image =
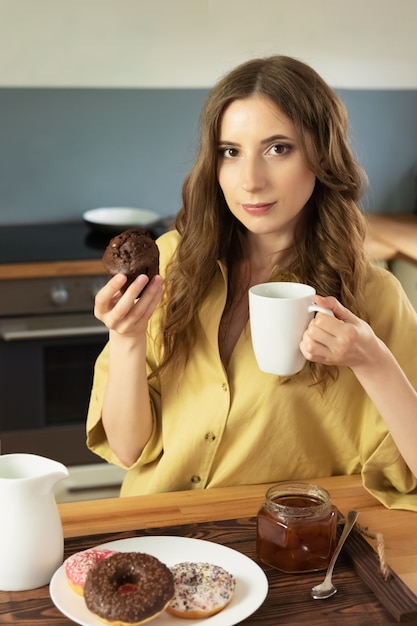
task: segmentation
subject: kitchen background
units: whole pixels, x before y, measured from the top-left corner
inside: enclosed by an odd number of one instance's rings
[[[253,56],[281,53],[293,55],[313,65],[340,94],[349,111],[352,147],[369,175],[370,187],[363,209],[373,212],[409,212],[417,210],[417,41],[415,34],[417,3],[413,0],[314,0],[131,0],[0,0],[0,219],[0,225],[77,220],[86,209],[102,206],[135,206],[171,215],[179,209],[181,184],[194,156],[200,110],[211,85],[235,64]]]
[[[415,34],[417,7],[416,0],[255,0],[0,0],[0,249],[14,246],[14,227],[38,227],[71,223],[77,234],[85,211],[102,206],[130,206],[153,210],[166,217],[175,214],[180,207],[182,183],[195,155],[200,111],[211,85],[224,73],[247,58],[278,53],[293,55],[312,65],[337,90],[349,110],[351,146],[369,176],[369,189],[363,203],[364,211],[372,213],[417,213],[417,41]],[[63,485],[60,499],[91,497],[116,494],[122,474],[106,464],[72,466],[70,484]],[[6,417],[5,384],[0,380],[0,431]],[[75,351],[74,340],[68,339],[65,346],[53,345],[55,358],[63,359],[64,349]],[[11,281],[0,280],[0,319],[5,307],[4,287]],[[51,285],[57,298],[65,297],[63,285]],[[3,357],[3,370],[0,358],[0,378],[9,371],[9,361]],[[42,353],[52,349],[46,340],[37,341]],[[17,443],[24,441],[22,431],[16,431]],[[0,341],[0,355],[9,345]],[[55,375],[53,387],[64,377]],[[82,315],[92,317],[92,306]],[[417,291],[417,277],[411,281]],[[18,237],[16,246],[25,246]]]

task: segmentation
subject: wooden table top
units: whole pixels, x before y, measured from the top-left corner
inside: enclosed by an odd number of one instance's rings
[[[237,549],[255,560],[255,516],[262,503],[267,485],[252,486],[192,491],[60,504],[59,509],[64,529],[66,555],[114,539],[146,534],[171,534],[209,539]],[[279,624],[304,624],[322,626],[330,624],[356,626],[393,624],[397,621],[373,595],[368,586],[341,559],[338,572],[340,586],[345,585],[345,593],[340,592],[328,601],[311,601],[307,591],[323,578],[323,573],[310,574],[307,578],[286,575],[267,568],[270,591],[264,604],[255,615],[244,620],[244,624],[272,626]],[[417,594],[417,513],[384,509],[362,486],[360,476],[344,476],[312,480],[329,491],[333,502],[344,516],[353,507],[360,512],[358,523],[372,534],[383,533],[386,559],[401,585],[407,585],[414,602]],[[50,600],[48,586],[37,590],[22,592],[0,592],[0,624],[22,623],[26,626],[51,624],[58,626],[72,624],[71,620],[63,616]],[[369,552],[376,559],[374,539],[362,540]],[[295,588],[299,585],[298,591],[305,594],[305,600],[299,602]],[[274,610],[279,606],[284,618],[277,619]],[[414,619],[408,623],[417,624]]]

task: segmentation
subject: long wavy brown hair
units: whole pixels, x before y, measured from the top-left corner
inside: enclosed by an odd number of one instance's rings
[[[237,289],[237,267],[246,254],[246,230],[229,210],[218,182],[218,148],[222,115],[232,101],[256,94],[268,97],[294,124],[307,165],[317,175],[313,195],[303,210],[296,228],[294,246],[296,259],[288,271],[300,281],[314,286],[319,294],[334,296],[358,316],[365,317],[364,292],[366,265],[364,242],[366,221],[358,207],[365,176],[353,157],[348,142],[348,126],[346,110],[336,94],[314,70],[298,60],[283,55],[246,61],[229,73],[212,89],[201,114],[200,144],[195,162],[183,185],[182,206],[176,220],[176,227],[181,236],[177,250],[167,269],[162,314],[163,359],[158,370],[173,366],[177,368],[185,364],[195,341],[198,309],[209,292],[211,282],[218,268],[218,259],[224,260],[228,269],[228,302],[232,301]],[[314,380],[325,384],[337,376],[337,369],[311,363]]]

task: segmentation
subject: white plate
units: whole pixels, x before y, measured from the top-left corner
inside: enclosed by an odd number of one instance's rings
[[[92,227],[97,229],[113,231],[122,230],[134,227],[138,227],[149,228],[159,222],[161,218],[156,212],[139,208],[121,207],[103,207],[90,210],[83,214],[84,221]]]
[[[213,563],[223,567],[235,576],[236,582],[235,592],[229,605],[218,614],[203,620],[180,619],[165,613],[149,622],[153,626],[190,626],[194,625],[225,626],[233,626],[248,617],[263,603],[268,591],[268,583],[265,573],[254,561],[239,552],[225,546],[208,541],[172,536],[151,536],[118,540],[100,545],[99,548],[108,548],[118,551],[136,551],[149,553],[158,558],[168,566],[184,561],[196,561]],[[53,575],[50,585],[50,595],[56,607],[66,616],[82,626],[102,626],[103,622],[98,619],[87,609],[84,599],[71,589],[66,579],[64,564]]]

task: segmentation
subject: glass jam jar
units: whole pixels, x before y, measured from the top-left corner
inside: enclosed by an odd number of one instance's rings
[[[320,487],[312,484],[292,481],[279,483],[269,488],[266,493],[265,500],[257,516],[257,535],[256,540],[257,554],[261,561],[287,573],[298,573],[325,569],[328,565],[336,544],[337,510],[332,504],[329,493]]]

